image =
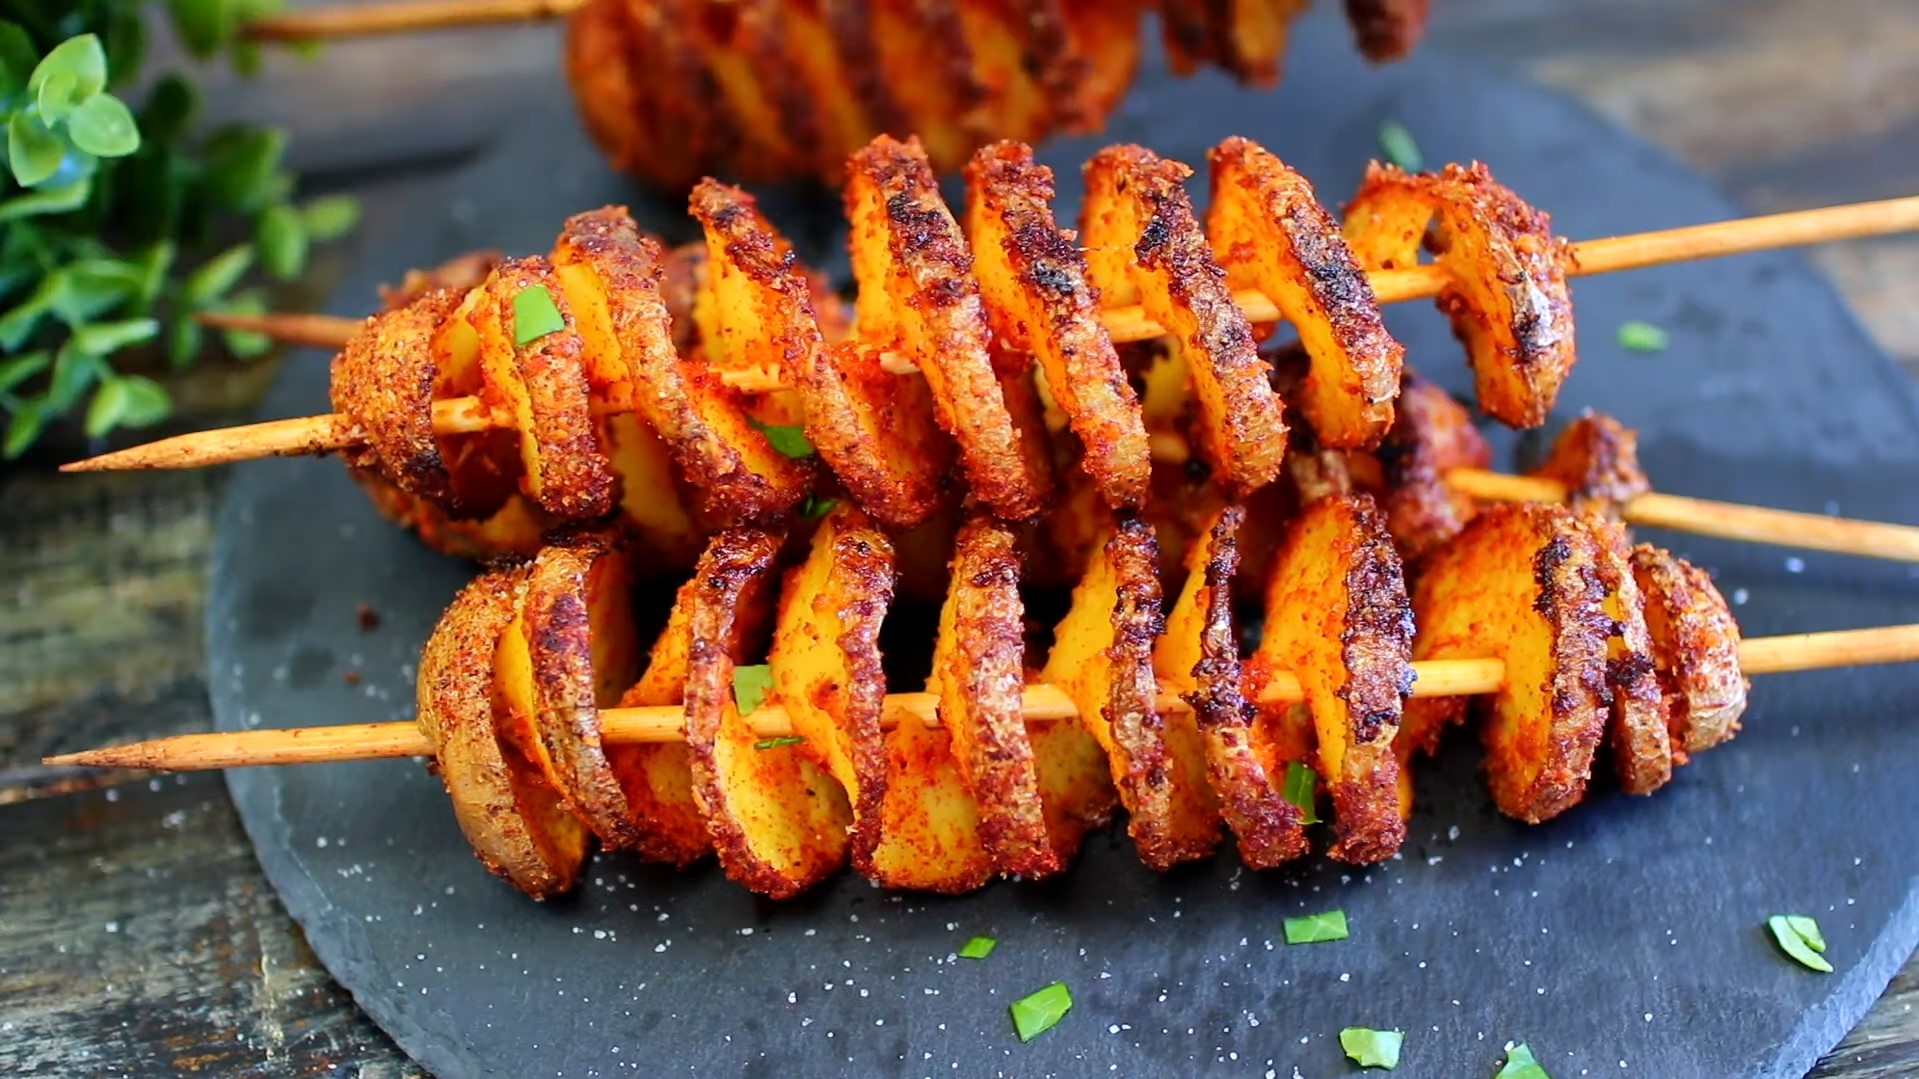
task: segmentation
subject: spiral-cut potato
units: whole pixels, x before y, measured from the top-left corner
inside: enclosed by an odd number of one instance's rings
[[[1403,377],[1395,421],[1378,451],[1385,489],[1380,501],[1394,540],[1409,565],[1419,562],[1426,554],[1457,535],[1478,509],[1473,500],[1450,487],[1444,476],[1453,468],[1486,468],[1491,462],[1491,448],[1473,425],[1470,414],[1437,385],[1408,370]]]
[[[1673,765],[1667,707],[1657,676],[1647,623],[1646,603],[1630,564],[1631,542],[1622,525],[1591,514],[1585,518],[1599,545],[1594,568],[1605,594],[1604,608],[1613,625],[1607,646],[1607,675],[1611,697],[1606,736],[1621,788],[1631,794],[1650,794],[1670,779]]]

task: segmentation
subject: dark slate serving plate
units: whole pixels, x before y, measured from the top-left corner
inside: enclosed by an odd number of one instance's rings
[[[1767,677],[1757,684],[1743,737],[1701,759],[1648,801],[1602,790],[1564,819],[1530,829],[1494,815],[1466,738],[1421,776],[1422,802],[1403,858],[1364,872],[1315,859],[1281,872],[1250,874],[1230,856],[1162,877],[1141,869],[1117,831],[1095,841],[1064,880],[1002,884],[958,900],[883,893],[849,876],[786,905],[760,902],[707,867],[680,875],[600,856],[578,897],[538,906],[487,876],[466,850],[436,782],[410,760],[233,772],[229,783],[267,873],[326,965],[406,1051],[443,1077],[643,1074],[1345,1075],[1337,1032],[1350,1024],[1405,1030],[1401,1076],[1489,1076],[1508,1040],[1528,1040],[1555,1075],[1797,1076],[1857,1022],[1919,940],[1919,847],[1907,826],[1919,753],[1919,666]],[[1602,407],[1641,429],[1645,463],[1663,490],[1874,518],[1919,522],[1919,408],[1911,386],[1797,255],[1771,254],[1581,280],[1576,287],[1583,357],[1560,408]],[[1105,138],[1138,140],[1193,163],[1222,135],[1251,134],[1310,174],[1331,202],[1349,194],[1385,117],[1405,122],[1432,161],[1482,159],[1578,238],[1724,218],[1736,210],[1668,156],[1550,91],[1492,78],[1435,52],[1383,71],[1363,68],[1329,20],[1312,21],[1280,93],[1255,96],[1212,76],[1178,83],[1153,70]],[[213,697],[221,729],[408,718],[417,648],[470,567],[432,555],[377,518],[334,462],[295,459],[240,467],[221,523],[210,617]],[[364,312],[378,283],[467,248],[543,251],[565,213],[635,196],[601,166],[558,94],[517,111],[514,136],[410,220],[339,297],[335,312]],[[1655,535],[1713,570],[1752,635],[1919,620],[1919,574],[1907,566]],[[1439,318],[1422,304],[1391,313],[1415,364],[1461,390],[1467,374]],[[1818,915],[1839,973],[1820,977],[1782,958],[1760,928],[1768,913]],[[843,264],[830,198],[780,191],[766,201],[808,252]],[[1028,1045],[1015,1040],[1006,1004],[1056,978],[1069,982],[1077,1004],[1060,1027]],[[289,362],[266,415],[310,413],[326,403],[325,363],[311,356]],[[1344,943],[1286,947],[1283,916],[1344,907],[1353,933]],[[1613,329],[1629,317],[1662,323],[1673,344],[1658,356],[1622,353]],[[1100,139],[1049,147],[1075,218],[1077,165]],[[678,238],[690,233],[675,205],[639,204],[643,221]],[[1001,941],[987,962],[955,960],[953,951],[976,933]],[[376,632],[357,628],[362,600],[384,617]]]

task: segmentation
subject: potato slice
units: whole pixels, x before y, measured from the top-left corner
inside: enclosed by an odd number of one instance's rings
[[[854,868],[865,876],[874,876],[873,854],[882,839],[880,806],[887,790],[887,763],[880,723],[886,695],[886,678],[878,643],[880,627],[893,598],[895,570],[892,542],[858,511],[844,503],[827,514],[814,533],[808,558],[787,573],[778,601],[778,618],[769,660],[777,696],[786,707],[796,733],[806,740],[802,750],[844,788],[851,810],[850,846]]]
[[[805,433],[848,494],[864,509],[892,529],[909,530],[918,527],[939,509],[945,496],[945,478],[953,458],[953,445],[936,418],[934,400],[926,380],[887,372],[880,367],[880,351],[856,341],[842,341],[815,353],[811,366],[796,372],[806,413]]]
[[[1740,717],[1746,705],[1748,682],[1742,675],[1739,660],[1740,631],[1726,603],[1706,572],[1663,549],[1641,544],[1631,552],[1631,568],[1644,600],[1644,615],[1654,663],[1667,709],[1673,763],[1685,764],[1692,754],[1728,741],[1738,731]]]
[[[1277,84],[1293,21],[1306,11],[1311,0],[1164,0],[1159,4],[1162,30],[1172,70],[1179,75],[1190,74],[1202,66],[1217,65],[1243,82],[1265,87]]]
[[[1276,562],[1267,588],[1264,632],[1252,662],[1259,684],[1267,672],[1290,671],[1301,681],[1310,715],[1315,765],[1332,797],[1336,842],[1329,852],[1334,859],[1369,864],[1391,857],[1404,841],[1405,823],[1399,811],[1399,763],[1392,750],[1404,702],[1412,687],[1413,618],[1402,569],[1383,518],[1368,495],[1343,495],[1320,499],[1303,510]]]
[[[1280,778],[1270,774],[1253,748],[1252,707],[1243,697],[1238,629],[1233,614],[1233,588],[1239,562],[1238,533],[1246,513],[1239,505],[1221,507],[1187,551],[1187,577],[1154,653],[1154,669],[1163,690],[1177,693],[1193,707],[1192,717],[1203,744],[1205,776],[1219,800],[1223,818],[1235,834],[1242,859],[1250,868],[1267,869],[1307,853],[1299,809],[1284,798]]]
[[[858,284],[857,321],[861,340],[874,347],[894,350],[913,359],[926,377],[940,425],[954,438],[971,492],[1002,518],[1020,521],[1043,509],[1053,483],[1050,473],[1034,466],[1038,458],[1022,440],[1043,439],[1043,430],[1021,432],[1010,413],[989,352],[990,336],[965,239],[941,197],[925,151],[916,140],[903,143],[882,135],[852,158],[845,195],[854,277]]]
[[[1631,794],[1650,794],[1669,781],[1674,761],[1667,722],[1668,710],[1657,676],[1645,613],[1645,601],[1630,565],[1631,542],[1622,526],[1590,513],[1581,519],[1594,533],[1599,550],[1594,566],[1605,592],[1604,608],[1614,625],[1608,644],[1607,670],[1611,694],[1607,741],[1621,788]]]
[[[1040,678],[1064,691],[1078,708],[1081,723],[1109,756],[1114,784],[1130,816],[1128,829],[1143,861],[1158,870],[1211,853],[1219,840],[1220,822],[1216,801],[1204,778],[1202,753],[1175,750],[1156,704],[1157,688],[1152,666],[1153,645],[1163,629],[1157,548],[1151,528],[1141,520],[1123,518],[1073,591],[1072,606],[1056,628],[1054,644]]]
[[[1562,432],[1555,441],[1546,461],[1528,474],[1560,481],[1568,490],[1567,504],[1579,513],[1594,513],[1618,521],[1625,504],[1653,489],[1637,458],[1637,433],[1610,416],[1588,409]]]
[[[1151,464],[1140,405],[1100,318],[1100,292],[1088,282],[1086,258],[1056,224],[1051,204],[1055,196],[1052,171],[1034,161],[1031,146],[999,141],[973,156],[966,170],[969,190],[967,225],[988,320],[1000,345],[1034,356],[1045,374],[1047,385],[1083,446],[1081,465],[1094,478],[1105,501],[1114,507],[1137,508],[1145,499]]]
[[[911,128],[884,87],[864,2],[818,5],[793,5],[785,11],[786,46],[792,69],[813,112],[813,121],[823,134],[809,164],[810,174],[829,183],[839,180],[846,153],[869,140],[876,130],[907,130]]]
[[[631,810],[638,851],[643,858],[683,867],[712,852],[712,842],[692,790],[691,757],[684,741],[667,743],[614,745],[605,750]],[[654,641],[644,673],[619,699],[619,707],[640,707],[682,704],[692,648],[691,624],[698,580],[690,579],[678,590],[665,627]],[[737,635],[723,644],[736,654],[738,650]]]
[[[364,435],[365,444],[345,450],[342,456],[349,467],[377,472],[408,493],[435,502],[445,501],[449,481],[433,426],[433,388],[437,370],[431,341],[440,323],[449,318],[464,298],[463,292],[443,289],[427,292],[402,306],[371,316],[334,359],[331,374],[331,398],[334,410],[352,421]]]
[[[1146,5],[1139,0],[1062,0],[1069,49],[1087,62],[1071,87],[1053,86],[1050,91],[1060,125],[1072,133],[1097,131],[1118,106],[1132,85],[1143,42],[1138,28]]]
[[[1331,214],[1321,205],[1309,181],[1272,154],[1246,138],[1228,138],[1210,153],[1212,201],[1206,224],[1213,248],[1232,288],[1254,288],[1270,297],[1297,331],[1309,359],[1309,372],[1295,400],[1320,444],[1333,449],[1375,447],[1391,427],[1404,359],[1404,347],[1387,332],[1370,284]]]
[[[1011,529],[983,514],[966,521],[956,536],[928,686],[939,698],[939,714],[961,777],[979,806],[981,843],[1002,873],[1037,878],[1056,873],[1075,852],[1088,822],[1111,810],[1112,789],[1088,798],[1055,800],[1061,827],[1052,828],[1033,742],[1043,728],[1026,726],[1023,714],[1023,609],[1019,592],[1020,564]],[[1104,781],[1106,763],[1090,737],[1071,723],[1057,724],[1067,730],[1051,739],[1066,773],[1074,761],[1095,760]]]
[[[525,586],[526,570],[517,567],[485,573],[470,583],[455,597],[423,648],[418,681],[418,723],[433,748],[434,765],[448,793],[461,829],[486,868],[537,900],[566,893],[576,885],[591,842],[591,832],[569,813],[535,766],[496,736],[495,650],[513,620]]]
[[[885,734],[885,793],[880,806],[879,841],[864,873],[880,887],[924,890],[953,894],[975,890],[993,878],[996,866],[981,837],[981,811],[962,775],[947,730],[927,725],[918,715],[900,709]]]
[[[755,603],[769,578],[780,541],[764,531],[737,529],[716,534],[701,559],[694,581],[689,617],[690,649],[685,693],[686,739],[691,765],[692,791],[726,875],[751,890],[776,899],[788,898],[823,880],[845,861],[851,813],[844,790],[794,745],[764,747],[736,708],[733,683],[735,661],[728,648],[744,605]]]
[[[716,7],[700,3],[686,3],[682,10],[696,41],[696,48],[726,108],[737,124],[737,143],[726,151],[737,166],[729,171],[749,179],[776,179],[804,169],[808,152],[820,138],[811,111],[800,92],[801,82],[786,57],[783,44],[786,3],[759,0]]]
[[[1376,64],[1400,59],[1409,54],[1423,35],[1428,18],[1431,0],[1345,0],[1345,11],[1354,31],[1356,43],[1364,56]]]
[[[911,131],[940,171],[958,167],[972,149],[981,143],[999,118],[985,113],[989,92],[974,72],[976,60],[959,13],[960,4],[949,0],[927,3],[916,0],[866,0],[881,80],[902,112],[909,126],[892,132]]]
[[[1251,327],[1231,297],[1224,273],[1201,231],[1184,185],[1192,170],[1137,146],[1123,145],[1100,150],[1085,166],[1086,191],[1081,233],[1088,260],[1088,275],[1110,305],[1143,303],[1147,314],[1178,339],[1182,360],[1187,366],[1199,418],[1201,453],[1227,489],[1242,492],[1263,486],[1276,478],[1287,444],[1281,402],[1270,383],[1270,368],[1257,354]]]
[[[1355,199],[1346,208],[1345,234],[1362,266],[1369,271],[1414,266],[1424,239],[1453,278],[1437,300],[1468,352],[1481,409],[1512,427],[1536,427],[1544,422],[1576,358],[1571,299],[1565,276],[1573,261],[1568,243],[1552,234],[1550,218],[1495,181],[1484,165],[1448,165],[1443,172],[1414,174],[1376,163],[1370,166]]]
[[[627,413],[601,417],[602,437],[619,485],[618,515],[632,543],[637,562],[649,577],[690,571],[704,543],[703,533],[688,507],[689,500],[682,492],[674,470],[670,449],[638,415]]]
[[[1380,499],[1389,528],[1404,560],[1411,566],[1459,533],[1477,511],[1477,503],[1454,490],[1445,479],[1447,472],[1455,468],[1487,468],[1491,461],[1491,447],[1473,424],[1470,414],[1442,388],[1408,369],[1403,376],[1395,421],[1378,452],[1386,487]]]
[[[361,470],[351,474],[379,513],[403,529],[415,532],[422,543],[432,550],[454,557],[478,561],[533,557],[544,546],[546,534],[558,524],[521,495],[514,495],[489,517],[477,520],[458,518],[431,502],[402,491],[379,475]]]
[[[1029,0],[1016,6],[987,2],[961,2],[954,5],[970,62],[971,76],[984,95],[978,114],[991,117],[991,123],[981,123],[969,116],[976,135],[962,148],[962,155],[975,150],[980,136],[1030,140],[1043,139],[1053,126],[1048,91],[1041,80],[1048,79],[1056,86],[1069,85],[1075,80],[1069,68],[1076,60],[1065,51],[1063,27],[1059,25],[1057,2]],[[942,171],[957,162],[941,161]]]
[[[1484,738],[1488,752],[1486,766],[1495,803],[1502,812],[1533,824],[1550,818],[1576,803],[1583,794],[1610,700],[1606,659],[1612,625],[1597,567],[1598,541],[1570,510],[1556,505],[1506,504],[1483,511],[1454,539],[1428,556],[1414,591],[1415,661],[1497,657],[1505,663],[1505,684],[1489,700]],[[1417,749],[1431,750],[1445,725],[1464,716],[1465,697],[1420,698],[1407,703],[1397,744],[1403,760]]]
[[[449,475],[445,496],[436,502],[451,518],[482,519],[496,515],[511,499],[519,499],[523,472],[520,431],[510,427],[470,433],[437,436],[441,457]],[[485,394],[487,376],[482,368],[480,338],[472,323],[472,313],[487,296],[486,289],[472,287],[450,316],[441,321],[432,339],[435,374],[433,397],[437,400]]]

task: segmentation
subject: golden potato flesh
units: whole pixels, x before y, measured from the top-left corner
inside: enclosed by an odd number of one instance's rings
[[[669,448],[640,416],[630,413],[601,416],[602,438],[619,485],[618,513],[641,571],[650,577],[690,571],[704,543],[704,533],[688,507],[689,499],[682,493]]]
[[[381,515],[402,528],[416,533],[421,542],[431,549],[453,557],[484,561],[510,557],[532,557],[544,545],[546,533],[558,524],[519,494],[511,497],[490,516],[478,520],[456,517],[429,500],[406,493],[379,474],[357,469],[351,475]]]
[[[1426,241],[1453,278],[1437,299],[1469,353],[1481,409],[1512,427],[1536,427],[1544,422],[1576,358],[1571,299],[1565,276],[1573,263],[1568,243],[1552,234],[1550,218],[1495,181],[1484,165],[1449,165],[1440,173],[1408,174],[1394,166],[1371,165],[1356,197],[1346,208],[1345,234],[1360,262],[1369,271],[1415,266],[1422,241]]]
[[[604,516],[611,508],[614,481],[590,413],[591,391],[580,360],[584,345],[557,277],[545,258],[506,259],[493,270],[468,318],[478,336],[487,405],[508,411],[520,436],[524,491],[544,510],[566,521]],[[533,337],[544,325],[521,328],[518,311],[525,297],[545,294],[544,306],[559,316],[554,327]]]
[[[762,602],[780,542],[772,534],[739,528],[715,535],[696,570],[689,620],[690,646],[685,695],[686,734],[694,796],[726,875],[749,889],[773,898],[788,898],[827,877],[845,861],[851,813],[843,790],[796,745],[766,745],[738,712],[734,691],[735,660],[729,648],[743,604]]]
[[[1739,664],[1740,631],[1725,601],[1706,572],[1663,549],[1641,544],[1632,551],[1631,568],[1644,600],[1644,615],[1654,663],[1666,705],[1674,764],[1686,764],[1691,754],[1708,749],[1733,737],[1746,704],[1748,685]]]
[[[936,641],[929,690],[938,694],[940,720],[961,776],[977,803],[982,844],[1001,872],[1036,878],[1056,872],[1076,851],[1086,826],[1051,828],[1033,741],[1042,730],[1026,726],[1023,713],[1024,632],[1019,560],[1010,528],[982,514],[966,522],[956,535]],[[1067,773],[1074,761],[1096,761],[1105,784],[1105,762],[1092,738],[1067,721],[1052,740]],[[1082,804],[1111,806],[1110,783],[1105,792]],[[1061,818],[1072,822],[1076,814],[1062,809]],[[1096,808],[1079,815],[1090,818],[1101,815]]]
[[[1621,788],[1630,794],[1650,794],[1670,779],[1674,759],[1667,722],[1668,711],[1656,673],[1645,613],[1645,601],[1630,566],[1630,541],[1623,526],[1594,515],[1584,515],[1582,522],[1592,529],[1600,550],[1594,565],[1605,593],[1605,611],[1614,624],[1609,638],[1607,667],[1611,696],[1607,741]]]
[[[1269,868],[1307,853],[1300,811],[1283,796],[1282,778],[1269,772],[1254,749],[1252,721],[1254,711],[1242,695],[1238,632],[1233,613],[1233,591],[1239,562],[1238,533],[1246,514],[1236,505],[1221,508],[1188,548],[1185,581],[1154,654],[1154,668],[1163,690],[1177,693],[1191,705],[1204,753],[1204,772],[1219,801],[1221,814],[1236,836],[1242,860],[1253,869]]]
[[[439,436],[440,455],[449,475],[443,507],[452,518],[477,519],[492,516],[511,499],[519,496],[522,473],[520,433],[513,427],[503,427],[480,432]],[[442,320],[432,339],[435,374],[433,397],[437,400],[487,393],[480,338],[472,323],[473,312],[487,298],[486,290],[476,287],[470,290],[451,316]]]
[[[1392,750],[1404,701],[1412,686],[1413,618],[1402,569],[1382,515],[1365,494],[1323,498],[1303,510],[1276,562],[1267,588],[1264,631],[1253,662],[1263,670],[1292,672],[1304,688],[1314,742],[1313,759],[1332,800],[1336,841],[1329,854],[1346,862],[1373,863],[1392,856],[1403,843],[1405,827],[1399,804],[1399,763]]]
[[[1270,366],[1258,356],[1250,324],[1234,302],[1223,271],[1199,226],[1184,185],[1192,170],[1137,146],[1113,146],[1099,152],[1086,165],[1081,241],[1087,252],[1089,276],[1109,304],[1142,303],[1147,315],[1177,338],[1197,410],[1201,453],[1228,491],[1249,491],[1271,482],[1277,476],[1287,443],[1281,403],[1270,382]]]
[[[1452,468],[1487,468],[1491,461],[1491,448],[1472,422],[1471,414],[1440,387],[1408,369],[1403,378],[1394,422],[1377,455],[1382,468],[1384,490],[1380,498],[1392,535],[1406,563],[1413,564],[1457,534],[1478,510],[1476,502],[1452,489],[1445,476]]]
[[[855,341],[842,341],[815,352],[809,365],[794,372],[805,410],[805,433],[844,489],[865,510],[891,528],[906,530],[918,527],[940,507],[954,446],[937,421],[933,397],[925,379],[883,371],[878,350]]]
[[[417,721],[432,747],[434,761],[462,831],[486,868],[537,900],[566,893],[575,886],[591,842],[591,833],[566,810],[537,768],[496,735],[495,650],[516,614],[525,585],[525,570],[516,568],[484,573],[459,592],[425,644],[419,669]]]
[[[1172,69],[1179,74],[1189,74],[1203,66],[1218,65],[1244,82],[1259,86],[1273,86],[1280,77],[1281,63],[1290,35],[1290,24],[1309,7],[1309,0],[1161,0],[1159,7],[1163,35]]]
[[[1572,512],[1558,505],[1505,504],[1483,511],[1455,538],[1429,556],[1414,590],[1415,660],[1500,658],[1505,664],[1505,684],[1487,703],[1485,724],[1486,768],[1495,803],[1502,812],[1531,824],[1546,820],[1575,804],[1583,794],[1610,703],[1606,654],[1612,627],[1596,565],[1599,555],[1597,540]],[[1466,698],[1434,697],[1409,701],[1399,737],[1404,757],[1435,744],[1445,724],[1463,717]]]
[[[1213,248],[1232,288],[1253,288],[1268,296],[1297,331],[1311,364],[1295,400],[1321,446],[1337,449],[1375,447],[1391,426],[1405,350],[1386,330],[1370,284],[1331,215],[1320,203],[1307,179],[1247,138],[1228,138],[1210,153],[1212,201],[1206,224]]]
[[[1055,195],[1052,171],[1036,163],[1029,145],[1000,141],[976,153],[966,171],[969,189],[967,224],[988,319],[1001,346],[1031,354],[1038,362],[1053,396],[1083,447],[1081,465],[1094,479],[1107,505],[1134,509],[1144,502],[1151,463],[1139,402],[1121,366],[1116,349],[1100,321],[1100,293],[1088,280],[1086,260],[1072,239],[1057,227],[1051,205]]]
[[[1175,749],[1158,708],[1151,653],[1163,626],[1157,549],[1151,528],[1140,520],[1123,518],[1075,588],[1070,609],[1056,628],[1053,647],[1040,677],[1072,698],[1082,723],[1109,756],[1114,783],[1129,814],[1129,832],[1144,863],[1158,870],[1211,853],[1219,840],[1220,822],[1216,803],[1204,778],[1202,754]]]
[[[1577,511],[1593,513],[1618,520],[1625,504],[1653,489],[1637,458],[1637,433],[1612,417],[1589,409],[1557,436],[1546,461],[1529,474],[1555,480],[1567,487],[1567,503]]]
[[[899,709],[885,735],[885,793],[880,806],[879,842],[863,872],[881,887],[959,893],[977,889],[991,879],[997,865],[981,839],[981,811],[960,771],[948,731],[928,725],[915,714]]]
[[[1020,431],[1009,411],[989,350],[990,335],[964,237],[939,193],[936,180],[917,139],[904,143],[882,136],[852,157],[845,194],[854,276],[858,285],[857,320],[861,341],[911,357],[925,376],[940,424],[956,442],[971,493],[1004,519],[1021,520],[1039,513],[1051,490],[1051,473],[1034,467],[1037,456],[1022,441],[1044,439],[1044,430]]]
[[[796,734],[806,739],[802,751],[835,778],[850,802],[852,821],[849,835],[853,865],[862,875],[873,876],[872,855],[882,838],[880,810],[888,775],[880,721],[886,697],[886,677],[879,648],[879,629],[892,600],[895,578],[893,548],[886,535],[850,505],[841,505],[829,513],[816,529],[807,558],[787,573],[778,600],[778,616],[769,660],[777,698],[785,706]]]
[[[635,847],[643,858],[685,867],[713,850],[700,807],[693,796],[690,753],[684,741],[607,746],[606,753],[630,807],[637,834]],[[666,625],[654,642],[642,677],[619,697],[619,707],[642,707],[682,704],[692,648],[691,628],[697,580],[688,580],[678,591]],[[728,648],[737,651],[737,640],[725,642]]]

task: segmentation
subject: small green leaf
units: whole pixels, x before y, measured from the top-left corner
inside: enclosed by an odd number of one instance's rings
[[[32,377],[48,369],[52,360],[51,352],[40,350],[0,361],[0,394],[6,393]]]
[[[55,412],[64,413],[78,403],[100,377],[108,372],[105,364],[96,356],[77,347],[75,339],[70,337],[57,351],[46,399],[47,406]]]
[[[1018,1036],[1023,1044],[1056,1026],[1074,1005],[1068,986],[1062,981],[1053,983],[1011,1004],[1009,1008]]]
[[[754,749],[762,751],[802,744],[805,740],[804,736],[794,735],[789,735],[759,740],[754,743]]]
[[[308,237],[299,214],[286,204],[277,204],[267,208],[260,216],[256,225],[255,241],[260,253],[263,266],[275,277],[285,281],[297,278],[305,268],[308,251]]]
[[[523,347],[547,335],[565,329],[565,321],[549,291],[542,285],[533,285],[521,289],[513,298],[514,334],[516,346]]]
[[[0,21],[0,98],[9,98],[25,90],[32,73],[39,60],[39,55],[30,37],[22,27],[10,21]]]
[[[133,294],[137,285],[134,268],[110,259],[93,259],[69,264],[65,270],[67,286],[52,308],[69,326],[81,325],[115,308]]]
[[[122,101],[112,95],[103,93],[86,100],[74,108],[67,120],[68,134],[77,148],[100,157],[122,157],[137,151],[141,142],[140,133],[132,113]]]
[[[772,672],[767,664],[735,666],[732,680],[737,710],[741,716],[749,716],[761,707],[768,692],[773,688]]]
[[[1283,783],[1283,796],[1300,810],[1302,824],[1316,824],[1321,822],[1316,813],[1317,774],[1313,768],[1299,761],[1289,761]]]
[[[51,178],[60,170],[66,154],[65,144],[40,119],[25,109],[14,112],[8,126],[8,161],[15,180],[23,187],[33,187]]]
[[[168,6],[176,32],[182,41],[195,56],[203,59],[211,56],[232,40],[236,30],[239,16],[238,6],[230,0],[168,0]]]
[[[156,143],[167,144],[176,141],[190,126],[198,110],[198,94],[190,82],[180,75],[170,74],[161,79],[154,87],[140,116],[139,125],[142,132]]]
[[[201,351],[204,341],[204,330],[192,317],[180,317],[174,320],[169,331],[169,362],[175,368],[181,368],[191,363]]]
[[[1620,325],[1617,331],[1617,342],[1621,347],[1634,352],[1650,353],[1662,351],[1668,347],[1670,337],[1665,330],[1649,322],[1638,320],[1630,320]]]
[[[15,410],[7,429],[4,445],[0,447],[0,455],[9,460],[17,459],[34,443],[43,428],[46,420],[46,410],[40,402],[27,402]]]
[[[263,208],[280,198],[288,181],[279,172],[287,140],[286,133],[277,130],[228,128],[210,139],[205,150],[206,169],[205,180],[208,197],[217,205],[249,214]]]
[[[981,936],[974,936],[967,941],[957,952],[958,957],[973,960],[985,960],[993,951],[998,944],[995,938]]]
[[[1779,946],[1789,956],[1811,970],[1831,974],[1835,968],[1819,953],[1824,951],[1825,943],[1815,921],[1804,916],[1792,915],[1773,915],[1768,918],[1767,925]],[[1810,938],[1801,928],[1810,925]]]
[[[105,356],[131,345],[153,339],[161,328],[159,322],[151,317],[93,324],[75,329],[70,343],[76,350],[95,357]]]
[[[803,519],[811,521],[816,521],[821,519],[833,510],[838,504],[838,500],[830,498],[820,498],[810,492],[803,501],[800,508],[800,514]]]
[[[324,242],[338,238],[351,231],[359,221],[361,210],[359,199],[346,195],[318,197],[305,203],[299,209],[300,218],[310,239],[315,242]]]
[[[1348,940],[1349,928],[1345,912],[1339,908],[1325,912],[1298,917],[1285,918],[1283,924],[1285,940],[1290,945]]]
[[[803,459],[814,455],[815,449],[805,435],[803,427],[796,425],[769,425],[749,416],[749,424],[764,435],[771,446],[782,455],[795,459]]]
[[[1399,1061],[1403,1040],[1403,1033],[1395,1030],[1381,1030],[1359,1027],[1349,1027],[1341,1030],[1339,1037],[1341,1046],[1347,1056],[1364,1068],[1395,1069]]]
[[[39,285],[25,299],[0,316],[0,351],[12,351],[21,347],[32,334],[45,314],[61,302],[67,288],[68,276],[64,270],[56,270],[42,277]]]
[[[119,424],[125,412],[128,401],[128,394],[122,382],[116,379],[109,379],[102,383],[95,393],[87,411],[84,428],[87,437],[95,439],[102,438]]]
[[[141,275],[135,291],[135,298],[140,309],[148,309],[159,296],[164,286],[167,274],[177,254],[177,247],[171,242],[160,242],[149,245],[137,258],[136,263]]]
[[[171,412],[171,401],[169,392],[156,381],[140,375],[127,375],[117,379],[118,384],[122,386],[127,396],[127,401],[121,420],[121,427],[147,427],[164,420]]]
[[[63,75],[71,80],[71,99],[77,101],[89,98],[101,92],[107,84],[107,67],[105,51],[97,35],[90,33],[67,39],[45,55],[34,69],[28,81],[28,91],[38,97],[47,81]]]
[[[188,307],[196,309],[204,308],[225,295],[248,269],[254,257],[250,245],[240,245],[229,249],[201,266],[188,276],[183,287],[182,297]]]
[[[105,50],[109,67],[109,85],[119,85],[128,82],[137,74],[145,59],[148,45],[147,32],[139,4],[124,4],[115,7],[109,12],[105,35]]]
[[[66,117],[74,106],[78,80],[71,72],[61,71],[54,73],[40,83],[36,97],[35,105],[42,120],[49,125],[56,124]]]
[[[1505,1063],[1492,1079],[1552,1079],[1536,1059],[1528,1045],[1521,1043],[1507,1047]]]
[[[82,207],[92,194],[92,177],[84,177],[73,183],[58,187],[49,187],[25,193],[0,203],[0,223],[21,219],[67,213]]]
[[[1377,135],[1381,151],[1389,162],[1409,172],[1418,172],[1423,166],[1423,156],[1409,129],[1397,121],[1387,120],[1380,125]]]

